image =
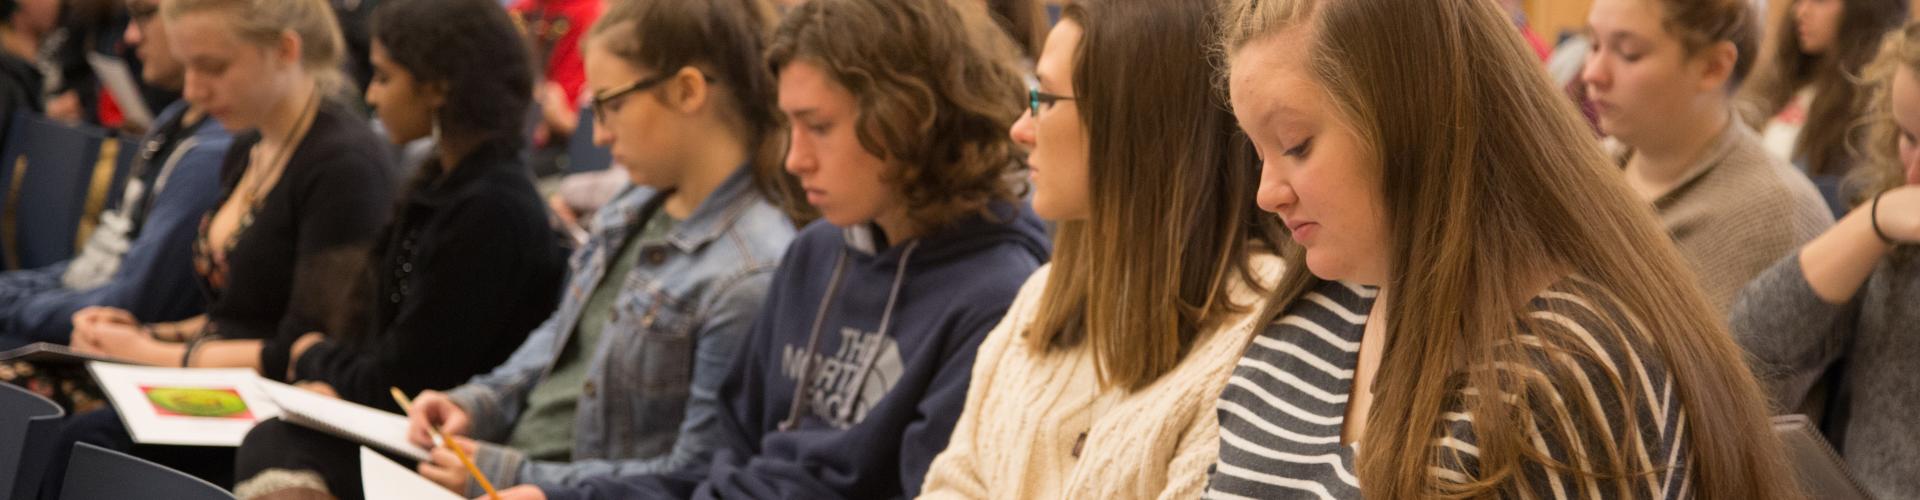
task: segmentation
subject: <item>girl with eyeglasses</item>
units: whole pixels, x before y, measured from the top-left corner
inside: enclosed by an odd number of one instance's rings
[[[1211,411],[1242,351],[1261,326],[1260,313],[1284,266],[1274,252],[1284,239],[1277,220],[1259,212],[1254,200],[1258,177],[1251,150],[1216,91],[1206,46],[1216,37],[1214,1],[1083,0],[1070,5],[1052,31],[1036,65],[1039,86],[1029,92],[1029,111],[1011,129],[1012,138],[1028,148],[1035,212],[1058,224],[1053,261],[1030,276],[1012,307],[983,343],[956,433],[930,471],[922,498],[1192,498],[1201,492],[1217,451],[1218,422]]]
[[[774,80],[760,59],[768,13],[746,0],[638,0],[614,3],[585,36],[586,87],[595,108],[595,141],[607,146],[634,184],[596,214],[589,241],[574,254],[571,276],[559,308],[505,364],[445,392],[427,391],[412,400],[410,438],[433,453],[417,470],[425,477],[464,495],[484,493],[449,448],[434,448],[429,426],[438,426],[454,436],[496,487],[524,484],[569,485],[590,477],[653,473],[680,469],[710,454],[717,445],[719,402],[715,395],[766,295],[773,270],[794,233],[793,221],[758,190],[766,175],[778,175],[781,139],[774,107]]]
[[[585,481],[584,487],[542,485],[503,492],[503,498],[897,498],[916,496],[930,461],[944,447],[967,397],[968,380],[980,341],[1005,313],[1023,278],[1045,260],[1048,248],[1037,217],[1019,205],[1006,178],[1018,163],[1005,129],[1019,116],[1021,85],[1011,44],[981,9],[963,9],[945,0],[812,0],[789,13],[772,38],[766,61],[779,79],[779,107],[792,126],[786,168],[822,219],[802,229],[776,271],[764,307],[718,394],[723,410],[713,421],[718,449],[710,458],[670,473],[611,476]]]

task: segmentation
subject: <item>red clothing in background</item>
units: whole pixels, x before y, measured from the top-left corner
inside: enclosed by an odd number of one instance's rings
[[[536,48],[547,52],[534,54],[545,59],[545,80],[559,84],[573,104],[578,105],[584,81],[584,67],[580,41],[602,11],[602,0],[516,0],[510,10],[518,16],[534,40]]]

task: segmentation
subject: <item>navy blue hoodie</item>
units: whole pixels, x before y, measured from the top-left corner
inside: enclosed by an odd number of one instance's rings
[[[1006,311],[1025,279],[1048,258],[1049,246],[1042,224],[1029,209],[1010,203],[992,205],[995,218],[974,216],[921,238],[888,247],[869,226],[842,229],[819,221],[805,228],[790,247],[773,278],[764,308],[719,395],[726,406],[718,450],[709,462],[674,474],[594,479],[574,489],[544,488],[549,498],[903,498],[917,495],[928,465],[945,446],[963,407],[977,347]],[[807,398],[795,400],[807,372]]]

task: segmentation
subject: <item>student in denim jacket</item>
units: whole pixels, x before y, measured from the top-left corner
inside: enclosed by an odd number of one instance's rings
[[[610,144],[616,163],[626,168],[636,184],[596,214],[590,240],[573,257],[572,278],[560,308],[504,365],[445,393],[425,392],[412,405],[413,439],[431,447],[427,423],[439,423],[451,434],[469,437],[476,462],[496,487],[524,484],[571,485],[586,477],[662,472],[701,462],[715,447],[720,408],[717,391],[763,301],[773,271],[795,231],[790,219],[755,190],[756,173],[778,169],[779,149],[765,143],[778,138],[773,79],[760,58],[765,15],[744,1],[679,5],[669,9],[650,1],[617,4],[588,33],[586,60],[600,143]],[[441,447],[419,469],[421,474],[456,491],[479,492],[454,454]]]
[[[1041,220],[1020,202],[1007,179],[1019,164],[1016,147],[1005,131],[1020,116],[1022,85],[1011,46],[987,18],[985,9],[963,10],[943,0],[812,0],[789,13],[769,43],[768,62],[779,78],[779,106],[793,124],[786,170],[796,176],[822,220],[803,228],[774,274],[764,307],[720,390],[719,446],[710,459],[663,474],[606,475],[575,486],[541,484],[502,491],[501,498],[805,498],[911,498],[918,493],[929,464],[946,445],[965,404],[975,354],[988,331],[1001,321],[1026,277],[1045,261],[1050,249]]]

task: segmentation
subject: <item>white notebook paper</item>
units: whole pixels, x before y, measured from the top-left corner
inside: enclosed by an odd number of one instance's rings
[[[282,383],[261,379],[257,383],[281,409],[280,416],[285,421],[372,446],[419,461],[429,460],[428,450],[413,445],[407,438],[408,422],[406,417],[351,402],[324,396]]]
[[[250,429],[259,421],[280,415],[280,408],[260,388],[256,381],[262,380],[250,369],[168,368],[117,364],[94,361],[87,365],[126,426],[135,442],[148,444],[237,447]]]
[[[364,495],[367,500],[466,500],[462,497],[432,482],[369,448],[362,446],[360,450],[360,464]]]

